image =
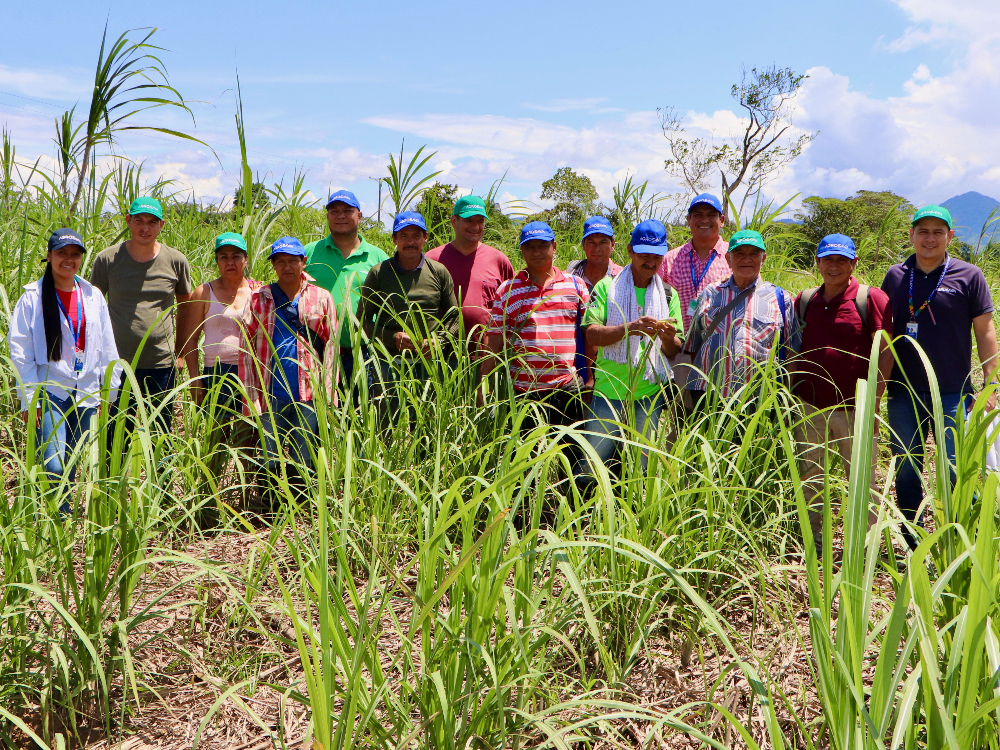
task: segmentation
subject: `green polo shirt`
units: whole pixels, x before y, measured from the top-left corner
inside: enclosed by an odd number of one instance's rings
[[[656,394],[660,389],[659,384],[649,382],[643,377],[645,365],[642,372],[636,371],[631,365],[615,362],[604,357],[604,347],[599,350],[595,370],[595,391],[610,399],[626,402],[641,399]],[[614,279],[609,276],[597,282],[592,292],[590,304],[581,323],[584,328],[590,325],[606,325],[609,290]],[[668,305],[670,317],[680,320],[681,313],[679,300],[676,290],[671,289]],[[641,315],[645,307],[646,288],[636,288],[636,300]],[[644,337],[640,341],[640,352],[651,342]],[[636,390],[631,390],[633,383]]]
[[[337,308],[338,325],[346,313],[341,309],[349,293],[350,312],[356,315],[361,295],[361,288],[371,267],[390,258],[384,251],[369,243],[359,234],[361,244],[345,259],[339,249],[333,244],[330,236],[308,244],[305,248],[307,259],[306,271],[315,281],[318,286],[329,291]],[[342,347],[351,347],[351,336],[349,327],[345,325],[341,331],[340,341]]]

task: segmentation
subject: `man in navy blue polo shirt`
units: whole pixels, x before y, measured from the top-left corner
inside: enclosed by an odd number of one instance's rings
[[[924,497],[921,477],[928,426],[933,426],[930,385],[920,357],[910,341],[917,341],[933,367],[944,412],[945,436],[934,434],[938,446],[944,445],[949,461],[955,462],[955,419],[959,407],[973,390],[971,380],[972,336],[974,332],[985,383],[989,383],[997,363],[997,341],[992,315],[994,308],[985,277],[980,268],[948,254],[947,248],[954,236],[952,218],[947,208],[931,205],[916,211],[909,235],[915,251],[905,262],[890,267],[881,286],[891,300],[894,336],[905,337],[896,343],[898,362],[893,368],[888,387],[888,415],[892,453],[899,457],[895,481],[897,503],[908,521],[917,520],[917,511]],[[916,541],[907,528],[903,534],[911,545]],[[995,408],[995,395],[988,406]]]

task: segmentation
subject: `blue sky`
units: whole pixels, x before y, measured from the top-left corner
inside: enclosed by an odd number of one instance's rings
[[[767,188],[770,195],[784,200],[796,193],[846,196],[858,189],[893,189],[917,201],[941,200],[970,188],[1000,196],[1000,141],[996,116],[1000,91],[1000,5],[993,0],[845,0],[836,3],[759,2],[748,15],[746,3],[592,2],[423,3],[175,2],[149,6],[115,0],[102,7],[97,3],[24,3],[5,9],[7,27],[24,31],[8,35],[0,52],[0,115],[25,161],[51,152],[52,118],[78,101],[84,107],[105,20],[112,34],[153,25],[173,84],[193,103],[197,128],[174,115],[149,117],[146,121],[185,127],[215,148],[222,165],[206,150],[159,136],[133,135],[122,140],[123,152],[208,199],[221,199],[237,182],[238,149],[233,119],[236,72],[239,68],[253,169],[274,181],[300,166],[308,169],[307,185],[318,195],[338,186],[356,189],[370,212],[376,203],[374,177],[384,175],[388,152],[429,143],[444,180],[482,191],[506,171],[505,194],[510,199],[537,199],[541,182],[563,165],[588,174],[608,201],[612,186],[631,172],[667,193],[677,188],[661,166],[667,150],[656,119],[656,108],[670,104],[683,114],[690,134],[722,139],[738,125],[729,91],[743,67],[777,64],[810,74],[795,111],[795,127],[820,134],[792,169]]]

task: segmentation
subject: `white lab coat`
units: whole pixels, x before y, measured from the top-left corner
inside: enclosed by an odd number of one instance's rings
[[[97,407],[100,401],[100,391],[108,366],[113,363],[111,387],[111,399],[116,398],[123,372],[114,338],[107,304],[101,292],[84,279],[77,277],[86,321],[84,363],[82,372],[74,372],[75,351],[72,331],[64,315],[59,315],[62,328],[62,360],[48,361],[41,301],[41,280],[25,285],[25,291],[16,304],[8,336],[9,352],[19,375],[17,389],[23,411],[28,408],[38,388],[45,387],[55,398],[66,399],[75,390],[76,405],[83,407]]]

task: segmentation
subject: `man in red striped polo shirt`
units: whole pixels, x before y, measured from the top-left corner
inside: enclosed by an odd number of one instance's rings
[[[556,249],[554,233],[547,223],[537,221],[526,224],[521,231],[520,246],[526,267],[513,278],[502,283],[493,304],[487,344],[492,353],[506,358],[509,364],[511,381],[516,392],[544,404],[549,424],[568,425],[582,420],[581,383],[575,365],[577,352],[576,333],[589,300],[589,292],[583,282],[565,274],[553,265]],[[482,374],[485,381],[494,367],[495,357],[483,361]]]

